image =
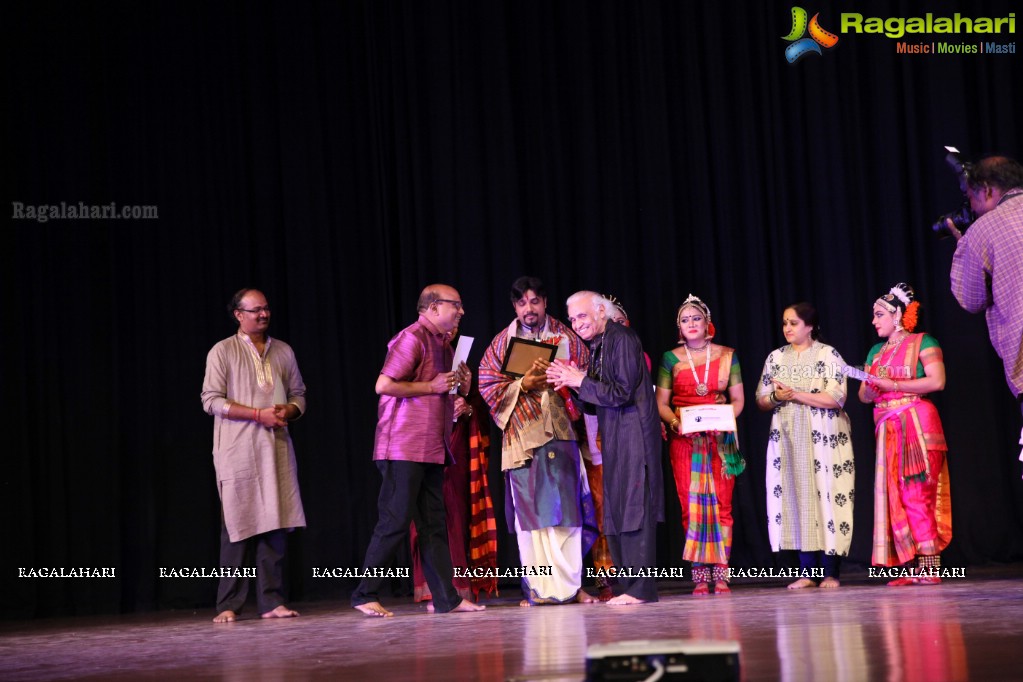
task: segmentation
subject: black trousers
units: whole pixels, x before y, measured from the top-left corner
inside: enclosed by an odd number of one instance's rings
[[[611,555],[616,569],[637,572],[641,570],[650,570],[656,567],[656,521],[648,509],[643,526],[637,530],[606,536]],[[654,602],[658,600],[655,578],[650,576],[629,578],[618,575],[616,579],[624,594],[646,601]]]
[[[815,551],[811,552],[799,551],[799,558],[801,572],[807,573],[807,577],[813,573],[809,573],[810,569],[819,568],[823,568],[824,578],[831,577],[836,579],[840,579],[841,556],[835,555],[829,555],[822,551]],[[814,578],[816,583],[821,581],[818,579]]]
[[[447,612],[459,605],[461,600],[452,585],[453,571],[448,544],[443,489],[444,466],[439,464],[426,464],[402,461],[378,460],[376,464],[383,478],[378,499],[378,520],[367,551],[363,567],[366,571],[385,569],[389,567],[407,539],[410,522],[415,521],[425,577],[433,598],[436,612]],[[351,597],[351,604],[355,606],[380,600],[378,594],[385,577],[368,576],[363,578]]]
[[[231,542],[222,518],[220,557],[220,567],[242,568],[255,565],[256,571],[256,600],[259,613],[264,614],[285,603],[283,580],[283,563],[286,546],[286,530],[280,529],[253,536],[237,542]],[[228,610],[240,613],[248,595],[250,579],[245,577],[222,577],[218,583],[217,612]]]

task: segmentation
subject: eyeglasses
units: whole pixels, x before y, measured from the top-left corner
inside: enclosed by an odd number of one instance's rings
[[[435,299],[435,302],[440,303],[448,303],[455,307],[456,310],[462,310],[462,303],[461,301],[445,299]]]
[[[263,312],[270,313],[270,306],[263,306],[252,309],[237,308],[239,311],[258,315]]]

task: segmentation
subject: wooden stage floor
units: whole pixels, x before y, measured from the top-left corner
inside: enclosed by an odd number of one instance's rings
[[[601,604],[520,608],[513,589],[502,589],[502,598],[487,600],[484,613],[432,615],[409,600],[387,603],[396,617],[371,620],[340,602],[296,603],[300,618],[264,621],[251,617],[224,626],[210,623],[214,611],[153,613],[101,618],[53,619],[0,623],[0,680],[378,680],[417,681],[486,680],[583,680],[587,645],[639,639],[714,639],[740,642],[742,677],[747,680],[1023,680],[1023,565],[966,570],[966,579],[949,579],[940,586],[888,588],[881,581],[847,580],[839,590],[785,590],[786,580],[735,583],[732,595],[691,597],[686,583],[663,583],[660,603],[618,608]]]

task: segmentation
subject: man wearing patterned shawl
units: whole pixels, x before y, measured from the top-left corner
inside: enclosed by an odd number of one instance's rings
[[[546,381],[547,360],[536,360],[521,378],[501,372],[513,336],[558,346],[557,357],[586,367],[590,354],[580,339],[564,324],[546,314],[547,293],[540,279],[523,275],[512,284],[511,299],[517,318],[494,338],[483,356],[479,373],[479,389],[498,427],[502,430],[502,468],[506,477],[506,513],[509,530],[517,535],[521,565],[550,571],[550,575],[533,575],[523,578],[524,606],[594,601],[581,588],[583,557],[594,539],[583,528],[594,529],[593,513],[575,425],[581,415],[572,403],[568,391],[555,392]]]

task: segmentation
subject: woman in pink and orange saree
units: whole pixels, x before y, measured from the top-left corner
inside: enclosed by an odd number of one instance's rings
[[[868,354],[865,370],[875,378],[860,385],[859,398],[866,403],[873,403],[876,436],[875,505],[872,564],[883,567],[904,566],[916,560],[916,567],[888,583],[893,586],[910,585],[931,585],[940,583],[940,553],[951,541],[951,515],[946,442],[937,410],[927,396],[944,388],[945,372],[941,348],[934,338],[924,333],[914,333],[920,306],[912,286],[899,282],[877,300],[873,307],[872,323],[883,342],[874,346]]]

